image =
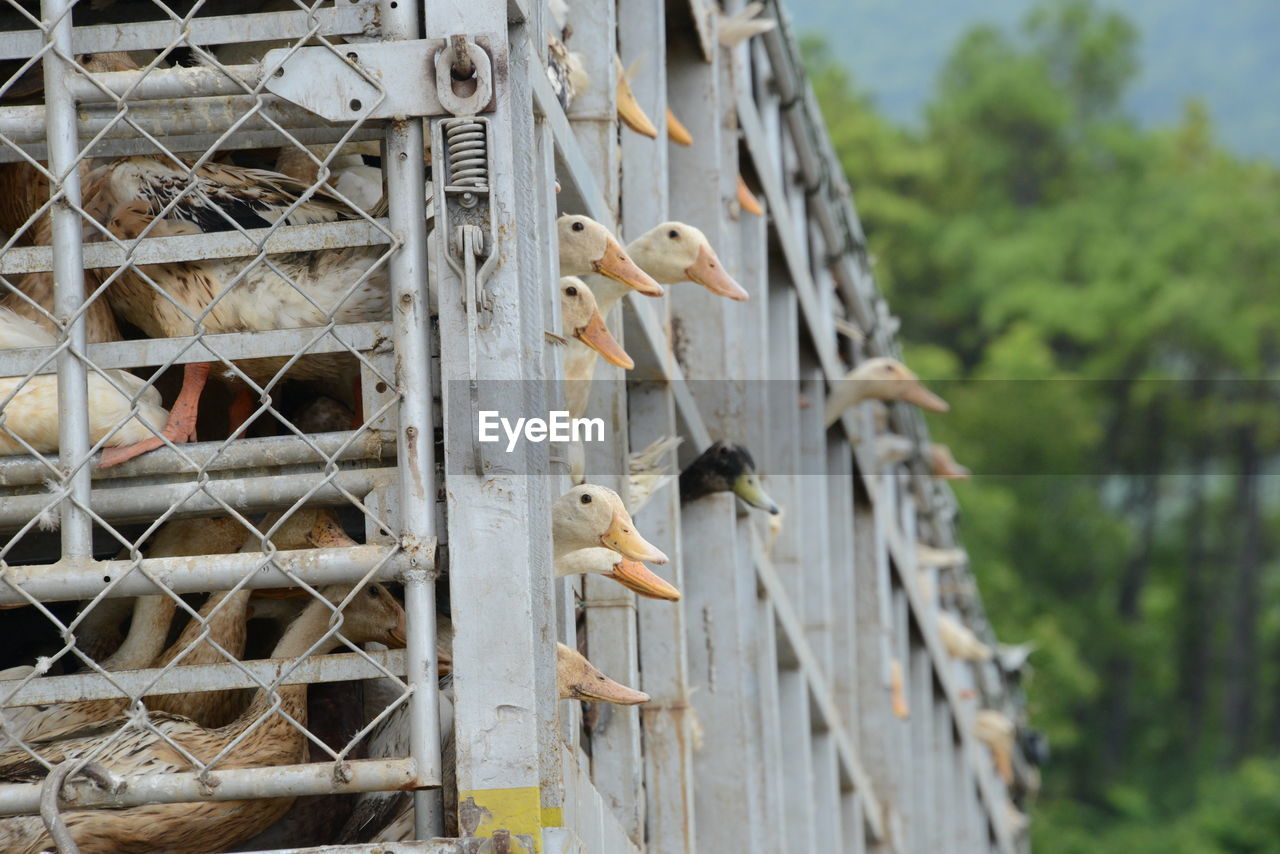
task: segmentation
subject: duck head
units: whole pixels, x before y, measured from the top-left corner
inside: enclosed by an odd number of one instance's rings
[[[718,441],[713,444],[680,474],[680,491],[682,500],[693,500],[712,493],[731,491],[748,504],[776,515],[779,511],[778,505],[764,492],[754,468],[754,461],[749,451],[741,445]]]
[[[677,221],[670,221],[657,225],[628,245],[628,250],[641,266],[657,281],[664,284],[673,284],[690,281],[701,285],[713,293],[738,301],[749,300],[749,293],[727,273],[703,232],[696,227]]]
[[[602,702],[623,705],[636,705],[649,701],[649,695],[622,685],[608,678],[588,661],[583,655],[561,643],[557,643],[557,686],[559,698],[595,702]]]
[[[570,490],[558,499],[553,508],[553,535],[555,554],[560,557],[583,548],[605,547],[633,560],[664,564],[668,562],[667,556],[640,536],[629,513],[617,493],[607,487],[591,484],[583,484]]]
[[[971,476],[970,469],[956,461],[948,445],[934,443],[929,448],[928,457],[933,475],[946,480],[968,480]]]
[[[565,276],[581,276],[591,274],[600,274],[623,284],[647,296],[661,296],[664,292],[661,286],[639,267],[604,226],[588,217],[579,215],[563,215],[557,221],[559,258],[561,274]]]
[[[601,575],[619,583],[641,596],[668,601],[678,601],[682,596],[675,587],[646,567],[643,563],[624,557],[612,549],[600,547],[577,550],[556,559],[556,575],[562,576],[586,573]]]
[[[863,362],[847,376],[846,381],[856,381],[860,387],[860,398],[871,398],[883,400],[901,400],[933,412],[947,412],[950,406],[940,397],[927,389],[915,374],[898,360],[887,357],[877,357]]]
[[[609,331],[598,309],[594,294],[580,278],[570,276],[560,280],[560,298],[563,330],[596,352],[607,361],[626,370],[631,370],[635,364]]]
[[[330,604],[341,607],[342,620],[341,634],[354,643],[375,642],[384,644],[391,648],[404,648],[407,640],[407,618],[404,609],[392,594],[380,583],[371,583],[355,588],[351,585],[331,585],[320,591]]]

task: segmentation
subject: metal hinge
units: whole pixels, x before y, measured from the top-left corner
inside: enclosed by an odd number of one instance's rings
[[[505,64],[505,50],[500,39],[483,36],[454,37],[450,39],[426,39],[278,49],[267,52],[262,62],[268,91],[329,121],[352,121],[485,113],[494,109],[494,76]],[[460,43],[465,54],[466,75],[454,73],[454,46]]]

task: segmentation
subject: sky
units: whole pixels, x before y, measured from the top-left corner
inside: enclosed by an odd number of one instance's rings
[[[1127,103],[1135,115],[1148,124],[1171,124],[1178,120],[1188,97],[1200,97],[1206,102],[1222,142],[1239,153],[1280,161],[1280,0],[1098,0],[1099,5],[1124,13],[1139,29],[1141,71]],[[899,121],[918,122],[936,76],[950,49],[967,29],[982,22],[1014,27],[1035,0],[783,0],[799,33],[824,33],[837,55],[853,71],[860,87],[872,93],[881,109]]]

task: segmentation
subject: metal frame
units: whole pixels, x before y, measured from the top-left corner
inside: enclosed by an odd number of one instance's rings
[[[396,676],[409,683],[408,749],[404,758],[345,761],[342,781],[328,764],[218,773],[217,798],[414,788],[418,839],[442,833],[431,789],[441,784],[440,719],[434,687],[436,536],[448,547],[454,639],[456,776],[465,840],[347,846],[343,850],[472,852],[506,832],[507,851],[897,851],[1012,852],[1025,847],[1008,826],[1004,786],[971,731],[973,702],[961,696],[969,675],[944,652],[934,623],[939,606],[919,590],[913,543],[921,536],[942,548],[956,544],[951,490],[932,483],[919,456],[885,469],[874,458],[870,412],[848,412],[833,432],[820,423],[824,390],[860,358],[898,354],[894,321],[874,285],[860,227],[778,1],[766,4],[778,27],[734,50],[718,47],[716,10],[704,3],[577,3],[573,29],[594,87],[565,114],[545,77],[547,10],[539,0],[475,0],[461,4],[350,0],[326,9],[72,29],[67,0],[43,0],[55,50],[44,53],[45,105],[0,108],[0,161],[47,157],[55,181],[52,246],[4,246],[0,275],[52,272],[65,333],[54,347],[0,352],[0,375],[57,374],[62,412],[59,465],[21,457],[0,459],[0,527],[16,531],[53,506],[61,516],[57,562],[0,568],[0,604],[378,579],[403,580],[410,628],[406,653],[331,656],[322,661],[240,663],[28,679],[0,698],[3,705],[223,687]],[[632,294],[608,321],[638,366],[591,401],[613,430],[595,463],[624,466],[628,452],[664,435],[682,434],[684,463],[717,438],[769,437],[763,472],[787,514],[780,535],[725,495],[682,506],[674,486],[658,494],[636,522],[673,560],[671,579],[686,595],[680,603],[641,601],[603,579],[552,580],[549,508],[568,480],[477,470],[469,413],[452,412],[449,383],[509,380],[495,405],[527,411],[561,370],[542,333],[558,329],[554,218],[560,210],[587,214],[632,238],[669,217],[699,225],[753,301],[739,306],[683,285],[658,302]],[[207,45],[239,42],[253,27],[280,39],[338,36],[393,42],[480,34],[502,57],[489,123],[489,199],[498,240],[485,288],[498,322],[479,330],[466,304],[466,274],[449,264],[447,241],[429,238],[422,153],[440,131],[437,115],[333,125],[265,91],[258,66],[84,75],[65,66],[70,53],[142,49],[189,39]],[[160,130],[172,152],[382,138],[389,208],[386,217],[203,235],[82,243],[79,206],[80,140],[96,135],[95,157],[142,151]],[[162,449],[112,472],[87,465],[87,371],[307,352],[359,352],[366,381],[382,376],[387,391],[364,390],[374,427],[354,432],[203,443]],[[83,269],[372,245],[389,247],[391,322],[99,344],[84,341]],[[93,560],[92,526],[296,506],[353,503],[368,514],[369,545],[352,548],[194,558]],[[552,638],[574,643],[576,602],[583,602],[589,656],[609,674],[652,694],[643,709],[609,709],[586,734],[576,707],[555,701]],[[209,798],[198,774],[134,780],[115,800],[75,783],[66,790],[77,806]],[[660,139],[647,140],[616,125],[614,44]],[[34,56],[47,38],[36,31],[0,33],[0,59]],[[734,201],[739,172],[756,182],[768,217],[750,217]],[[38,788],[0,786],[0,814],[33,810]],[[894,406],[892,428],[923,446],[928,433],[916,412]],[[668,103],[694,134],[693,148],[671,147],[665,138]],[[896,667],[911,713],[895,717],[890,693]],[[443,487],[437,495],[434,429],[444,428]],[[701,333],[674,354],[672,324]],[[120,97],[130,104],[128,121],[115,118]],[[43,491],[51,474],[66,486]]]
[[[421,9],[413,0],[379,3],[357,0],[324,11],[178,20],[135,26],[72,27],[71,0],[45,0],[41,11],[47,31],[0,33],[0,53],[11,58],[42,54],[45,105],[0,108],[5,161],[49,159],[53,245],[20,248],[10,239],[0,254],[0,273],[8,277],[51,270],[54,282],[53,316],[61,326],[56,347],[2,353],[5,376],[57,374],[60,416],[59,465],[23,456],[0,461],[4,529],[30,530],[36,515],[53,507],[60,515],[60,557],[56,562],[18,566],[0,557],[0,596],[8,603],[45,603],[65,600],[384,580],[403,581],[409,630],[406,652],[338,655],[314,660],[236,662],[106,674],[100,667],[83,674],[10,681],[2,691],[5,706],[233,688],[400,676],[406,686],[410,743],[404,757],[351,761],[342,750],[333,763],[127,778],[122,792],[109,795],[77,781],[63,787],[63,806],[104,806],[439,787],[441,775],[435,646],[435,484],[432,361],[429,355],[422,124],[403,120],[362,128],[331,125],[268,95],[238,95],[256,85],[244,69],[132,72],[93,76],[70,66],[72,54],[239,41],[264,31],[278,38],[344,35],[387,40],[417,38]],[[149,135],[160,132],[168,151],[252,147],[266,141],[254,128],[270,129],[266,138],[307,142],[386,136],[388,215],[382,219],[83,245],[79,169],[82,141],[91,138],[94,157],[155,149]],[[392,387],[364,395],[369,424],[358,432],[202,444],[164,449],[110,473],[93,469],[88,439],[86,381],[89,371],[295,354],[357,352],[367,386]],[[279,252],[380,245],[389,246],[388,276],[396,307],[390,323],[330,324],[326,327],[88,345],[85,338],[83,270],[212,258],[247,258],[251,264]],[[223,513],[238,515],[305,504],[381,506],[382,518],[368,520],[374,530],[392,528],[394,540],[349,548],[144,560],[134,547],[126,559],[94,560],[92,526]],[[0,785],[0,813],[33,812],[40,802],[40,785]],[[119,122],[115,110],[140,98],[169,99],[144,104]],[[374,493],[397,490],[393,506]],[[44,122],[43,133],[31,132],[31,121]],[[52,474],[54,493],[41,492]],[[80,112],[79,103],[105,102]]]

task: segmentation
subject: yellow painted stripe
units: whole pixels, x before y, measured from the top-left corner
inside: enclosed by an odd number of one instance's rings
[[[478,837],[490,837],[495,830],[504,829],[510,832],[512,836],[527,835],[534,841],[534,849],[537,854],[541,852],[541,830],[543,826],[543,812],[540,788],[536,787],[459,791],[459,807],[460,817],[469,814],[480,817],[474,835]]]
[[[541,807],[542,827],[563,827],[563,807]]]

